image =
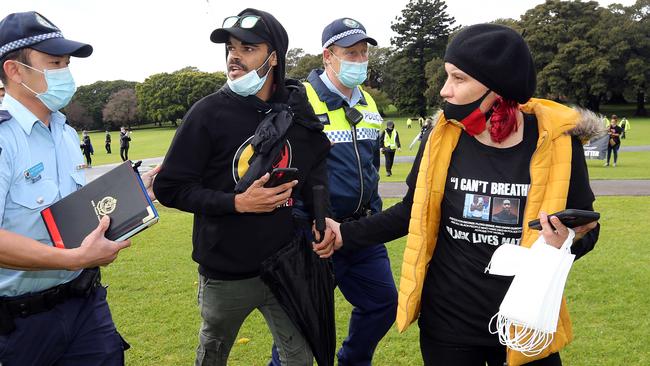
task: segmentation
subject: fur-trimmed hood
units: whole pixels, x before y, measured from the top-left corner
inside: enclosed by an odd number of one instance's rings
[[[531,98],[527,103],[520,105],[520,109],[525,113],[534,114],[541,125],[541,128],[548,132],[551,139],[567,134],[578,137],[584,143],[593,137],[603,133],[602,123],[596,114],[588,110],[580,108],[571,108],[556,102],[544,99]]]
[[[585,108],[576,107],[574,108],[579,114],[579,118],[575,127],[567,132],[577,137],[584,143],[595,137],[604,135],[608,131],[603,126],[601,119],[597,114]]]

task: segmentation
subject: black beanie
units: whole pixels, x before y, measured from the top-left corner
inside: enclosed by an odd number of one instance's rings
[[[493,24],[476,24],[468,27],[460,31],[449,43],[446,50],[444,61],[452,64],[504,98],[523,104],[531,98],[536,88],[536,74],[531,52],[521,35],[509,27]]]

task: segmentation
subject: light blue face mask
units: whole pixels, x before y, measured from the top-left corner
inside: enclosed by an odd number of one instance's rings
[[[44,74],[47,85],[47,90],[42,93],[38,93],[33,90],[23,83],[20,84],[36,95],[47,108],[53,112],[55,112],[67,106],[77,90],[73,77],[68,67],[57,69],[46,69],[42,71],[25,64],[17,62],[24,66]]]
[[[270,59],[272,52],[260,67],[254,70],[252,70],[243,76],[234,80],[227,78],[227,83],[231,90],[237,94],[244,97],[257,94],[261,89],[266,81],[268,75],[272,68],[270,67],[266,74],[262,77],[258,76],[258,71],[263,68]]]
[[[365,81],[367,77],[367,73],[368,61],[362,62],[354,62],[342,60],[333,53],[330,54],[340,61],[340,72],[338,73],[334,70],[330,63],[330,68],[334,71],[340,82],[345,86],[352,89],[361,84]]]

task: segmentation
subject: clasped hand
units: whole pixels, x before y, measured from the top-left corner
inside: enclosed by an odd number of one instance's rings
[[[320,234],[317,229],[316,231],[315,224],[312,228],[316,241],[312,243],[314,252],[319,255],[320,258],[329,258],[333,254],[335,250],[339,250],[343,245],[343,241],[340,229],[340,223],[330,218],[325,218],[326,228],[324,233],[323,240],[319,242]]]

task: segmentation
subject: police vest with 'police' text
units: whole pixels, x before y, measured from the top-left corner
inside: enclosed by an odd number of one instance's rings
[[[304,83],[307,93],[308,99],[315,113],[324,127],[324,131],[331,142],[335,143],[352,142],[352,133],[350,125],[345,116],[344,108],[339,108],[335,110],[328,110],[326,103],[320,100],[314,88],[308,83]],[[371,96],[359,87],[367,104],[365,105],[358,103],[353,107],[363,114],[363,120],[356,125],[357,141],[368,140],[376,140],[379,134],[379,130],[382,124],[383,120],[377,109],[376,105]]]

